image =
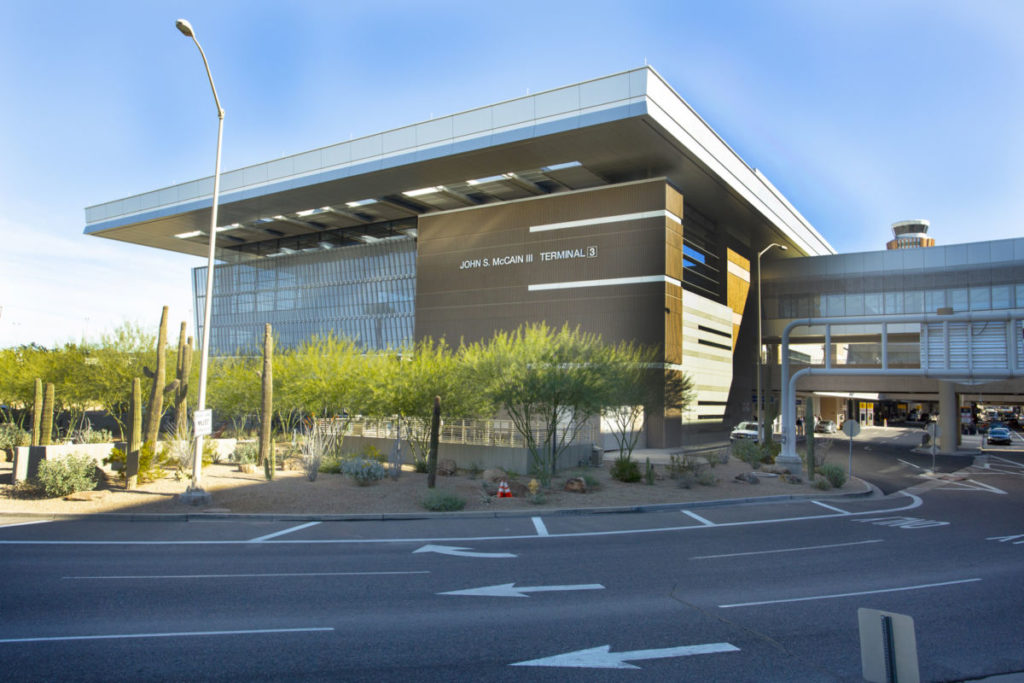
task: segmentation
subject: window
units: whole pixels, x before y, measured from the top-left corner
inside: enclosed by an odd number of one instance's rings
[[[954,312],[961,312],[969,310],[969,304],[968,290],[964,288],[949,289],[949,305],[953,308]]]
[[[919,290],[909,290],[904,293],[904,312],[909,314],[912,313],[920,313],[924,311],[924,293]]]
[[[991,307],[994,309],[1006,309],[1011,308],[1011,291],[1009,285],[994,285],[991,289],[992,297]]]
[[[902,314],[904,311],[904,297],[902,292],[886,292],[884,295],[884,313],[888,315],[895,314]]]
[[[992,306],[991,297],[991,292],[990,288],[986,286],[980,287],[971,287],[969,291],[970,306],[970,310],[974,311],[987,310],[991,310]]]

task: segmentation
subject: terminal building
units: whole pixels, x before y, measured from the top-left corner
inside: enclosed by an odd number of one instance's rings
[[[931,310],[940,278],[944,306],[972,306],[986,286],[991,309],[1024,310],[1024,239],[989,247],[917,250],[944,255],[943,263],[913,256],[915,249],[841,256],[764,175],[741,159],[653,69],[644,67],[233,170],[222,175],[210,346],[215,356],[256,348],[268,321],[285,346],[328,332],[349,337],[368,349],[396,348],[427,337],[474,341],[528,322],[568,323],[612,342],[628,339],[659,348],[666,366],[691,375],[697,398],[684,413],[653,416],[645,436],[650,448],[683,444],[688,431],[728,427],[753,414],[760,333],[775,373],[763,392],[773,401],[779,389],[780,326],[794,317],[880,310]],[[204,178],[86,208],[86,234],[201,256],[207,253],[213,178]],[[851,349],[856,361],[869,343],[863,333],[831,340],[829,347]],[[197,314],[204,309],[206,268],[192,271]],[[898,353],[914,356],[917,327],[900,331]],[[759,266],[764,268],[765,328],[757,325]],[[800,338],[812,352],[788,351],[813,363],[813,346],[822,343],[811,329]],[[808,398],[817,390],[813,381],[799,389]],[[1021,401],[1018,379],[1006,391]],[[905,258],[895,273],[890,255]]]

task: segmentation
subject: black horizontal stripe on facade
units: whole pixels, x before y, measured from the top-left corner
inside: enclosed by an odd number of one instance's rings
[[[725,350],[730,351],[733,349],[730,346],[708,341],[703,339],[699,339],[698,342],[699,344],[706,345]]]
[[[725,332],[701,325],[698,325],[698,329],[702,331],[709,332],[719,335],[725,338],[732,339],[731,333]]]

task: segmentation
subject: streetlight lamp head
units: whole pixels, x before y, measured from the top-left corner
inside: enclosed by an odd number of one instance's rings
[[[788,251],[788,247],[785,245],[780,244],[779,246],[780,250],[784,251]]]
[[[194,37],[193,29],[191,25],[187,20],[183,19],[178,19],[175,24],[176,28],[183,34],[188,37]]]

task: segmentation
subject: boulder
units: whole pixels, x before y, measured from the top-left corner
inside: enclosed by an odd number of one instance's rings
[[[568,492],[581,493],[587,493],[587,488],[586,481],[581,477],[575,477],[567,480],[564,486],[564,490]]]
[[[446,459],[438,462],[437,470],[437,474],[444,476],[452,476],[456,474],[457,470],[457,466],[455,461],[451,459]]]
[[[517,481],[508,481],[508,484],[513,497],[521,498],[529,495],[529,490],[527,486]]]
[[[499,468],[489,468],[484,471],[482,477],[485,482],[498,482],[509,477],[506,472]]]
[[[282,469],[285,471],[300,471],[304,470],[303,458],[300,456],[292,456],[284,459],[282,463]]]
[[[756,475],[751,472],[747,472],[736,475],[735,480],[742,483],[747,483],[756,485],[760,483],[760,481]]]

